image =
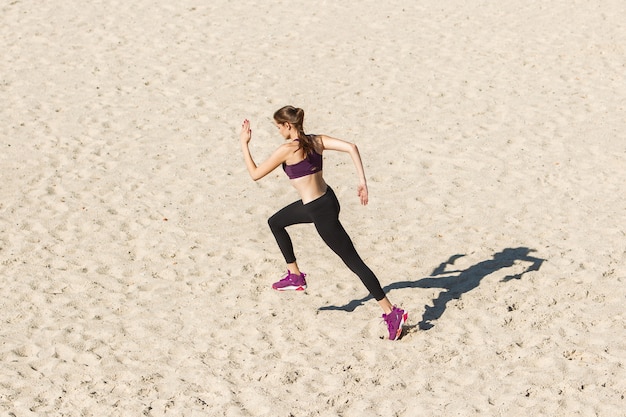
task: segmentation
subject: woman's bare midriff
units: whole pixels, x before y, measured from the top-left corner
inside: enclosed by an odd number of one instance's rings
[[[291,183],[298,192],[304,205],[320,197],[326,193],[327,185],[323,179],[322,170],[321,172],[290,180]]]

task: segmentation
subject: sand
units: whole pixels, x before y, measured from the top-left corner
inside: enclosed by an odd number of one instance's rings
[[[10,416],[605,416],[626,416],[626,331],[623,305],[626,300],[626,112],[626,9],[621,1],[484,2],[276,1],[49,1],[17,0],[0,5],[0,133],[2,185],[0,189],[0,414]],[[248,176],[239,150],[238,129],[244,117],[253,121],[252,153],[259,162],[281,142],[270,116],[285,103],[305,108],[307,130],[356,142],[361,152],[370,184],[370,205],[359,206],[354,169],[346,154],[325,154],[325,176],[342,202],[342,223],[394,302],[411,312],[402,340],[387,341],[379,309],[361,284],[306,224],[291,229],[301,267],[308,273],[309,287],[304,293],[276,293],[269,288],[285,269],[265,219],[298,196],[279,169],[255,184]]]

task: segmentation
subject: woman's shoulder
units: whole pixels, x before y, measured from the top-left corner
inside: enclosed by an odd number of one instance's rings
[[[298,151],[299,147],[298,143],[295,141],[288,141],[279,145],[276,151],[277,152],[285,155],[289,155],[293,153]]]
[[[339,140],[339,139],[323,134],[319,134],[315,135],[317,141],[318,141],[323,144],[324,142],[329,141]]]
[[[325,135],[319,135],[321,144],[322,144],[324,150],[332,150],[346,152],[350,152],[356,145],[353,143],[348,142],[344,140],[329,136]]]
[[[324,135],[314,134],[308,134],[307,136],[309,137],[314,148],[317,153],[321,154],[324,148],[324,146],[323,139]]]

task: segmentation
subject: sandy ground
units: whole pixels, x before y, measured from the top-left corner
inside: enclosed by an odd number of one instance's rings
[[[0,187],[0,414],[10,416],[568,416],[626,416],[626,334],[624,311],[626,295],[626,113],[626,6],[619,0],[528,2],[273,1],[52,1],[16,0],[0,4],[0,167],[3,181]],[[243,117],[252,120],[254,156],[261,161],[280,141],[270,115],[286,103],[306,109],[306,129],[357,142],[366,165],[372,202],[366,208],[357,204],[355,171],[345,154],[325,154],[325,176],[342,202],[342,222],[393,301],[411,312],[403,339],[386,341],[379,307],[308,225],[291,229],[301,266],[309,275],[306,293],[275,293],[269,287],[285,270],[266,222],[267,216],[298,197],[279,169],[258,183],[250,181],[240,154],[237,132]]]

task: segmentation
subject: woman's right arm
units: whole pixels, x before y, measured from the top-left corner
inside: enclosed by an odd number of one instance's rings
[[[367,205],[368,201],[368,194],[367,183],[364,171],[363,165],[357,145],[343,140],[323,135],[320,135],[324,150],[332,150],[349,153],[356,169],[359,180],[359,184],[357,188],[358,195],[362,205]]]
[[[240,136],[240,141],[245,163],[251,178],[256,181],[262,178],[271,172],[285,161],[288,155],[289,150],[287,146],[283,145],[278,148],[270,157],[260,164],[258,166],[253,159],[249,149],[249,143],[251,139],[250,121],[244,119]]]

